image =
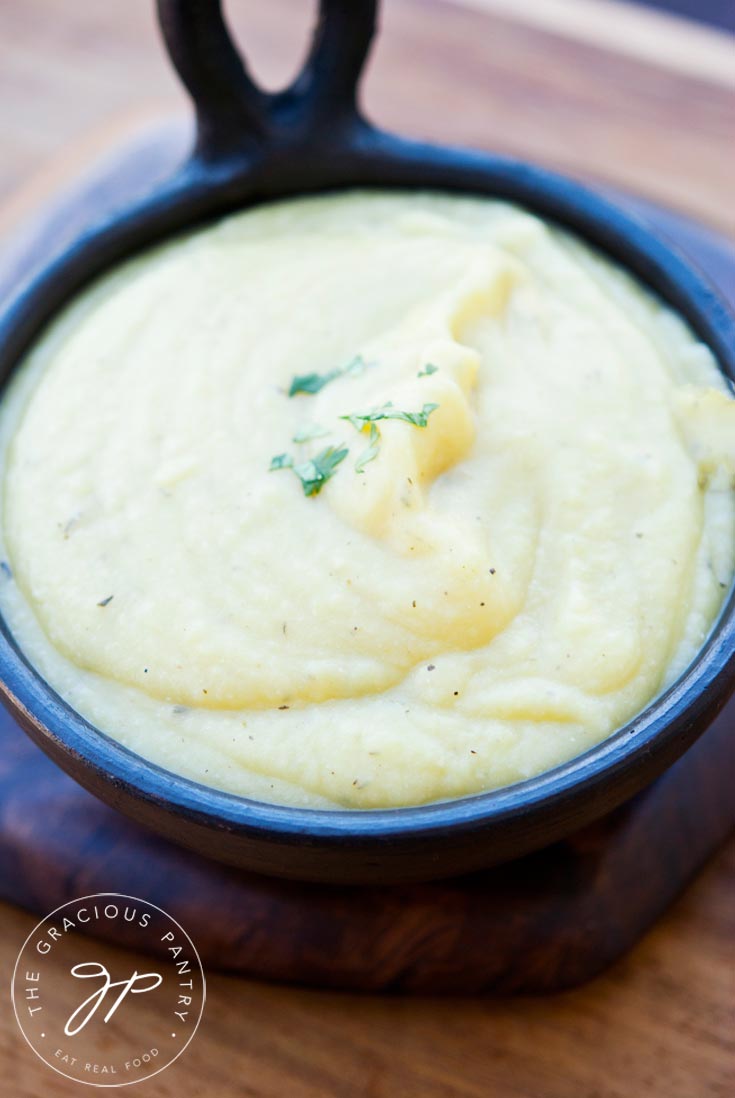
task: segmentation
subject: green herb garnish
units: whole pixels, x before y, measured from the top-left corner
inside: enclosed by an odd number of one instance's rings
[[[269,471],[274,471],[293,467],[293,458],[288,453],[283,453],[273,457],[270,462]]]
[[[332,381],[342,376],[360,374],[367,365],[362,355],[358,355],[345,365],[334,369],[324,374],[313,373],[311,374],[294,376],[289,387],[288,396],[292,397],[300,393],[314,395]]]
[[[312,459],[295,465],[291,456],[287,454],[276,455],[271,461],[270,471],[291,468],[301,482],[304,493],[307,497],[317,495],[326,483],[334,474],[338,466],[345,458],[349,452],[347,448],[330,446],[325,448]]]
[[[308,424],[301,427],[292,438],[293,443],[303,443],[315,439],[323,437],[329,434],[329,429],[325,428],[318,424]]]
[[[330,446],[325,448],[313,458],[294,467],[294,471],[301,481],[305,496],[310,496],[318,494],[324,485],[334,474],[338,465],[344,460],[348,453],[348,448]]]
[[[301,393],[313,395],[317,393],[330,382],[341,375],[341,370],[334,370],[326,374],[320,374],[314,373],[306,375],[298,375],[293,378],[288,392],[289,398]]]
[[[380,433],[375,423],[370,423],[370,432],[369,443],[367,447],[358,458],[355,464],[355,471],[358,473],[364,473],[364,467],[376,457],[378,453],[380,440]]]
[[[427,425],[430,414],[440,406],[435,403],[425,403],[419,412],[407,412],[395,408],[390,401],[380,408],[367,413],[344,415],[339,418],[349,421],[357,430],[362,430],[365,425],[371,423],[382,420],[399,420],[424,429]]]
[[[435,365],[429,362],[422,370],[418,372],[417,377],[429,376],[437,372],[439,368]]]

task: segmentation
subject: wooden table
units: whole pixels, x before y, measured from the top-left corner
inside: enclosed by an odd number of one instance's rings
[[[735,847],[729,846],[649,937],[607,975],[585,988],[546,1000],[416,1000],[359,997],[265,986],[210,973],[208,1004],[200,1030],[184,1057],[157,1078],[136,1088],[142,1098],[254,1095],[258,1098],[371,1098],[476,1096],[484,1098],[722,1098],[735,1092]],[[735,46],[724,35],[609,0],[386,0],[383,30],[365,87],[369,112],[380,122],[413,134],[521,153],[591,178],[604,179],[671,204],[734,236]],[[146,117],[184,109],[181,94],[161,56],[150,1],[0,0],[0,228],[13,226],[106,142]],[[230,3],[229,12],[257,72],[270,84],[283,81],[302,52],[311,5],[291,0],[245,3]],[[4,990],[0,1007],[0,1065],[7,1093],[19,1098],[77,1095],[81,1088],[51,1073],[23,1044]],[[0,959],[4,986],[33,918],[0,904]]]

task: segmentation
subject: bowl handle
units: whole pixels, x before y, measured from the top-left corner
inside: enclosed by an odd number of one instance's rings
[[[375,31],[378,0],[320,0],[318,17],[309,53],[299,74],[287,88],[274,94],[266,93],[253,81],[231,37],[223,16],[221,0],[157,0],[158,19],[169,55],[193,101],[197,118],[197,153],[205,158],[216,159],[257,146],[269,146],[289,138],[304,140],[327,123],[330,127],[358,121],[357,88]]]

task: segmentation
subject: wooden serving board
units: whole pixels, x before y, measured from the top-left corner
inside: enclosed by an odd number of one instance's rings
[[[149,833],[96,800],[46,759],[5,713],[0,714],[0,897],[43,915],[71,898],[103,890],[139,895],[169,910],[189,930],[206,966],[259,977],[325,987],[412,992],[537,992],[558,990],[591,978],[627,950],[668,906],[735,827],[735,701],[696,745],[648,790],[592,828],[522,860],[472,876],[438,883],[386,888],[352,888],[298,884],[247,874],[207,861]],[[167,125],[152,128],[98,164],[13,237],[0,257],[0,295],[7,293],[86,224],[109,213],[171,168],[187,144],[186,127]],[[646,204],[625,199],[661,231],[683,245],[735,301],[735,248],[689,221]]]

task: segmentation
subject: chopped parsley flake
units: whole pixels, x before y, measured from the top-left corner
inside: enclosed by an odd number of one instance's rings
[[[299,394],[315,395],[328,384],[340,377],[359,374],[366,368],[367,364],[362,355],[358,355],[345,365],[334,369],[324,374],[313,373],[305,375],[297,375],[293,377],[288,392],[289,398]]]
[[[274,471],[286,468],[293,468],[293,458],[288,453],[283,453],[273,457],[270,462],[269,471]]]
[[[435,365],[429,362],[422,370],[418,372],[417,377],[429,376],[437,372],[439,368]]]
[[[338,465],[344,460],[349,451],[344,447],[328,446],[313,458],[294,467],[294,471],[301,480],[305,496],[310,496],[318,494],[324,485],[334,474]]]
[[[349,422],[358,430],[362,430],[366,425],[382,420],[398,420],[406,422],[417,427],[423,428],[427,427],[429,415],[440,406],[435,403],[424,403],[421,411],[409,412],[396,409],[390,401],[380,408],[367,413],[344,415],[339,417]]]
[[[376,457],[378,453],[380,440],[380,433],[375,423],[370,423],[370,434],[369,443],[367,447],[358,458],[355,464],[355,471],[358,473],[364,473],[364,467]]]
[[[315,439],[324,437],[329,434],[329,429],[325,428],[318,424],[308,424],[301,427],[292,438],[293,443],[303,443]]]
[[[313,458],[295,465],[292,457],[287,454],[278,455],[271,460],[270,471],[291,468],[301,482],[304,493],[307,497],[316,495],[320,492],[324,485],[334,474],[338,466],[345,458],[349,452],[347,448],[330,446],[325,448]]]

